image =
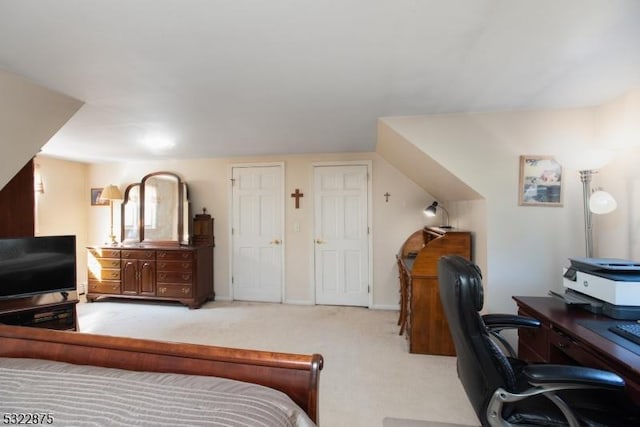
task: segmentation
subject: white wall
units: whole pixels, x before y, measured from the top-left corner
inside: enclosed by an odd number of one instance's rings
[[[79,101],[37,85],[23,78],[4,71],[0,69],[0,153],[0,188],[4,187],[27,162],[37,154],[40,149],[83,104]]]
[[[122,190],[130,183],[137,182],[148,173],[162,170],[177,173],[188,184],[193,213],[200,213],[203,206],[214,217],[216,242],[214,268],[215,293],[219,299],[229,298],[229,211],[230,183],[228,174],[230,165],[241,163],[284,162],[285,166],[285,260],[286,302],[306,304],[313,301],[312,281],[313,277],[313,180],[312,166],[314,162],[335,161],[372,160],[373,252],[373,308],[397,308],[399,300],[395,254],[406,238],[426,223],[421,211],[432,197],[375,153],[353,153],[345,154],[307,155],[144,162],[131,162],[120,164],[94,164],[90,166],[86,191],[88,204],[89,187],[103,187],[109,184],[119,185]],[[105,243],[108,232],[109,212],[108,207],[94,207],[89,210],[88,245]],[[287,196],[297,188],[304,193],[299,209],[294,209],[292,199]],[[118,231],[120,222],[119,208],[116,208],[115,220]],[[300,232],[295,232],[293,226],[296,222],[300,224]],[[387,192],[391,194],[388,203],[383,195]]]

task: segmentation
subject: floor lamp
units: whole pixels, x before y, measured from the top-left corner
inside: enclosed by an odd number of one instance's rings
[[[113,185],[109,185],[103,189],[101,194],[100,199],[104,201],[108,200],[110,207],[110,233],[109,237],[111,245],[117,245],[116,237],[114,233],[113,224],[113,202],[123,200],[123,196],[121,192],[117,186]]]
[[[599,189],[593,192],[591,190],[591,184],[592,176],[598,171],[594,170],[581,170],[579,173],[583,188],[583,193],[585,237],[585,252],[587,258],[593,258],[592,218],[592,214],[604,214],[609,213],[616,209],[617,204],[614,198],[609,193]]]

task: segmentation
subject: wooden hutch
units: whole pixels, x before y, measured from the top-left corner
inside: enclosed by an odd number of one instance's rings
[[[196,216],[194,228],[191,218],[186,184],[175,174],[167,172],[157,172],[145,176],[142,180],[127,187],[121,209],[121,243],[117,245],[93,246],[88,248],[88,286],[87,301],[93,301],[101,297],[115,297],[177,301],[192,308],[198,308],[205,302],[214,298],[213,275],[213,219],[205,213]],[[192,236],[192,227],[196,233]]]
[[[440,299],[437,266],[439,258],[444,255],[459,255],[471,260],[471,233],[444,228],[426,227],[411,234],[403,244],[397,256],[400,280],[400,315],[399,322],[401,334],[406,333],[410,353],[442,355],[455,355],[455,349],[446,318]]]

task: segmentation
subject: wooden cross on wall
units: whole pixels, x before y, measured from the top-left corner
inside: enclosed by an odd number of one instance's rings
[[[290,195],[292,196],[290,197],[295,198],[295,208],[299,210],[299,206],[300,198],[304,196],[305,195],[298,190],[300,189],[295,189],[295,192]]]

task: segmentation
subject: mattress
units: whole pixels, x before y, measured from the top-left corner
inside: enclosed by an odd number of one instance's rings
[[[220,378],[162,373],[130,371],[33,359],[0,358],[0,411],[6,418],[6,414],[48,414],[48,420],[59,426],[214,426],[311,427],[315,425],[308,417],[286,394],[263,386]]]

